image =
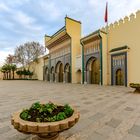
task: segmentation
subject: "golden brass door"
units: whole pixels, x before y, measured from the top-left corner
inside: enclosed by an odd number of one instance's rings
[[[119,68],[116,72],[116,85],[124,85],[124,74],[122,70],[120,69]]]
[[[97,59],[92,62],[91,73],[91,83],[94,84],[99,84],[100,78],[99,67],[100,69],[99,60]]]

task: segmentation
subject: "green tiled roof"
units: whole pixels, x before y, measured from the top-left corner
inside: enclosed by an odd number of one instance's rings
[[[65,27],[64,25],[63,27],[51,36],[52,37],[53,37],[57,35],[61,32],[67,29]]]
[[[121,51],[119,50],[129,49],[129,47],[125,45],[125,46],[115,48],[110,50],[110,52]]]

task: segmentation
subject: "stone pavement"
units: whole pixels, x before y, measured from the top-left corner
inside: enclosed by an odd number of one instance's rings
[[[133,89],[124,87],[112,86],[83,85],[77,84],[56,84],[52,83],[52,84],[41,81],[0,81],[0,140],[26,140],[31,139],[31,136],[26,135],[20,133],[13,128],[10,123],[10,117],[13,112],[17,111],[22,108],[25,108],[29,106],[34,102],[39,101],[47,102],[52,101],[59,103],[68,103],[76,107],[81,113],[81,117],[78,123],[74,127],[69,130],[62,133],[61,137],[68,140],[140,140],[140,95],[132,93]]]

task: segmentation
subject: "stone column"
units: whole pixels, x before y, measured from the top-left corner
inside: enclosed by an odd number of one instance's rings
[[[49,75],[49,80],[51,84],[51,72]]]
[[[87,84],[87,71],[84,71],[84,84]]]
[[[52,74],[50,72],[50,83],[52,83]]]
[[[81,84],[83,84],[83,80],[82,71],[81,74]]]
[[[52,73],[52,80],[54,83],[55,79],[55,73]]]
[[[99,83],[100,87],[102,85],[101,80],[101,68],[99,71],[100,76],[98,77],[100,78]]]
[[[55,84],[57,81],[57,73],[55,73]]]
[[[46,77],[46,73],[44,76],[44,81],[48,81],[46,80],[47,78]]]
[[[63,83],[67,83],[66,80],[66,72],[63,72]]]
[[[46,80],[48,83],[48,72],[46,75]]]

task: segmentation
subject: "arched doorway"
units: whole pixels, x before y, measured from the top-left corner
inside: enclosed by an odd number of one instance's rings
[[[69,63],[67,63],[64,68],[65,76],[65,81],[66,83],[70,83],[71,81],[70,66]]]
[[[53,83],[55,80],[55,74],[54,67],[52,67],[51,70],[51,79]]]
[[[90,84],[99,84],[100,80],[100,70],[99,72],[100,68],[100,64],[99,59],[98,59],[94,57],[90,58],[87,62],[87,82]]]
[[[116,85],[124,85],[124,74],[122,69],[118,69],[116,72]]]
[[[116,54],[112,54],[111,57],[111,84],[114,85],[122,85],[127,86],[128,83],[127,82],[128,75],[127,74],[127,52],[123,52],[123,53]]]
[[[59,61],[56,65],[56,76],[55,79],[56,77],[56,82],[63,82],[63,65],[61,61]]]
[[[46,67],[45,72],[45,80],[48,81],[49,81],[49,72],[48,67]]]

